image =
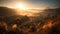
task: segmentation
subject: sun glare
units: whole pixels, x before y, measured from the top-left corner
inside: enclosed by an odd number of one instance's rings
[[[21,4],[16,4],[15,7],[22,10],[26,10],[27,8],[25,5]]]

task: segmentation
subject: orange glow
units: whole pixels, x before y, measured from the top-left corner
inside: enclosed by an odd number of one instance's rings
[[[23,15],[32,16],[36,16],[34,15],[40,12],[43,12],[41,11],[42,9],[34,7],[30,7],[32,6],[28,4],[26,4],[22,2],[21,3],[17,2],[18,3],[13,4],[13,6],[8,6],[11,8],[17,9],[16,10],[16,14],[19,15]]]
[[[44,25],[43,28],[44,29],[50,28],[55,24],[52,24],[52,21],[50,21]]]
[[[17,28],[17,24],[14,24],[12,27],[12,29],[16,29]]]
[[[23,4],[22,3],[20,4],[18,3],[14,5],[14,7],[22,10],[27,10],[27,7]]]
[[[23,15],[32,16],[34,15],[34,13],[27,11],[22,11],[24,10],[20,11],[17,11],[18,16],[19,15],[22,15],[25,16]]]

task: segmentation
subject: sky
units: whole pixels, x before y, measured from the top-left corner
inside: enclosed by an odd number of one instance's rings
[[[21,3],[28,7],[29,8],[51,8],[60,7],[60,0],[0,0],[0,6],[5,6],[10,7],[14,7],[15,4]]]
[[[28,10],[28,12],[20,11],[16,11],[17,14],[21,14],[20,13],[23,15],[32,15],[36,13],[42,12],[43,11],[39,11],[42,9],[51,8],[55,8],[60,7],[60,0],[0,0],[0,6],[2,6],[12,8],[19,8],[19,7],[19,5],[22,10],[23,9],[25,8],[34,9],[34,10]],[[21,6],[20,6],[21,4],[23,5]],[[39,10],[35,10],[37,9],[39,9]],[[24,7],[24,6],[25,6],[26,7]],[[27,9],[25,9],[25,10],[26,10]],[[23,14],[23,12],[24,12],[24,13]],[[30,13],[31,12],[33,13]]]

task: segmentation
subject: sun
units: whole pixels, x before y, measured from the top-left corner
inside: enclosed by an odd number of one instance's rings
[[[27,8],[25,5],[21,4],[16,4],[15,7],[22,10],[26,10]]]
[[[18,7],[16,8],[25,9],[25,6],[21,4],[16,6]]]

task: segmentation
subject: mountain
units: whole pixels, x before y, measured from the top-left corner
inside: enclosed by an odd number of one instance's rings
[[[5,7],[0,7],[0,16],[8,16],[15,15],[16,11],[13,9]]]

